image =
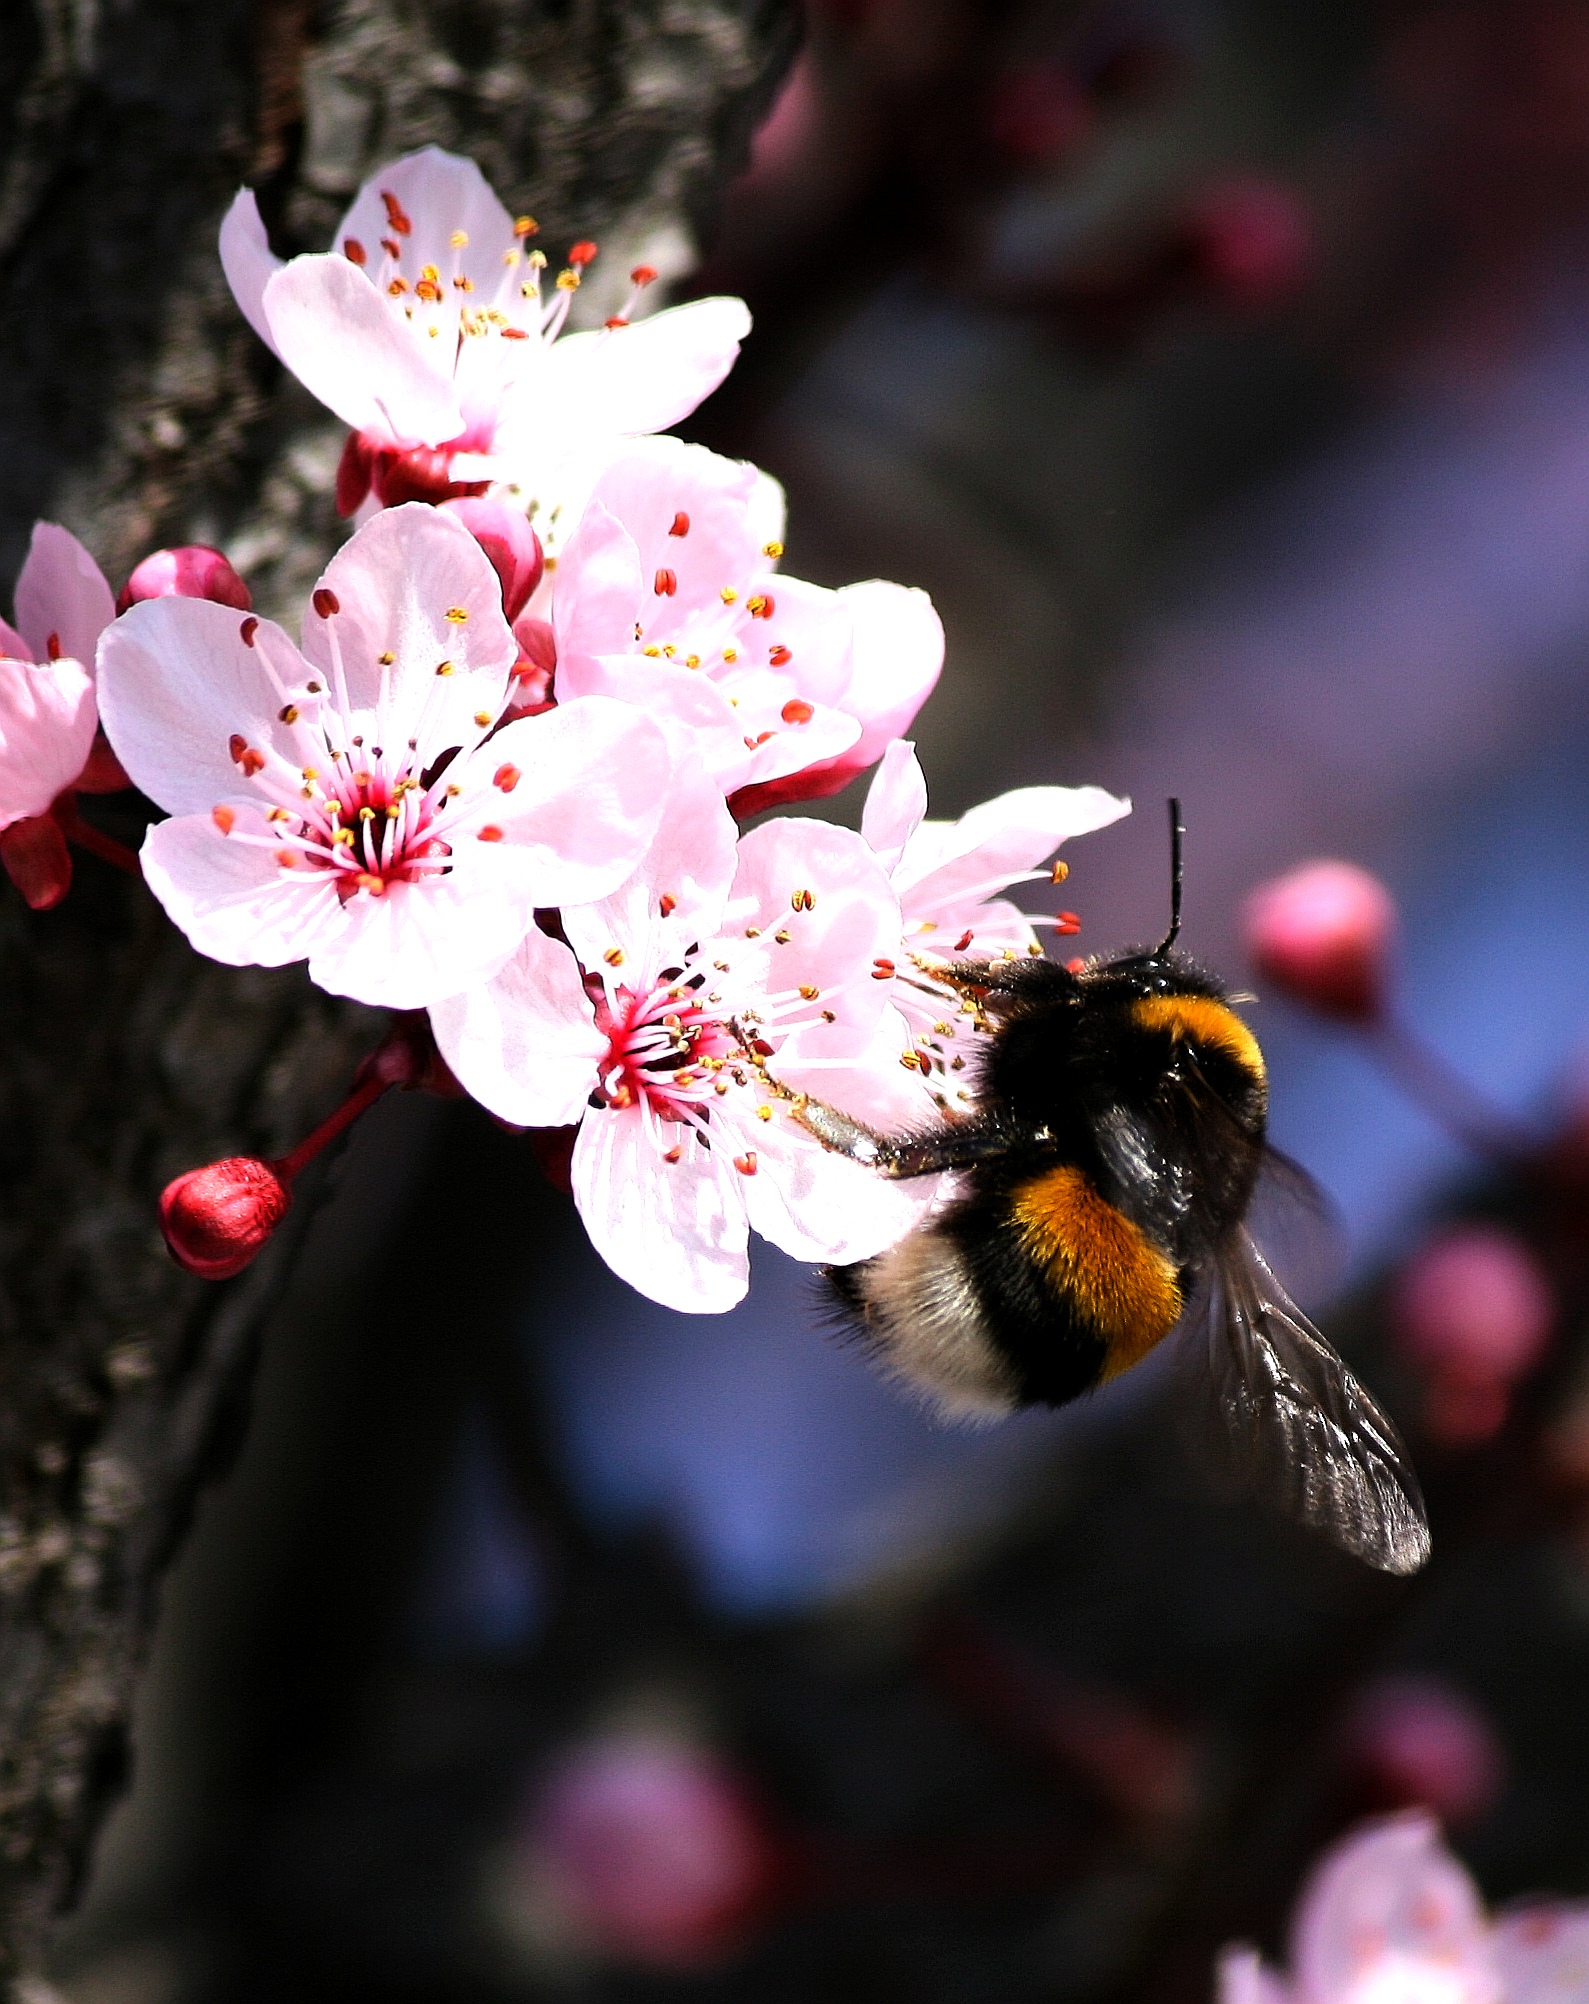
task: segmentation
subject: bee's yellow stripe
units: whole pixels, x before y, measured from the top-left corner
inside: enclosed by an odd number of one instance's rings
[[[1175,1037],[1190,1038],[1219,1049],[1263,1082],[1267,1074],[1260,1047],[1246,1023],[1223,1003],[1209,997],[1182,995],[1144,997],[1133,1005],[1132,1014],[1139,1027],[1156,1031],[1167,1030]]]
[[[1014,1196],[1014,1213],[1028,1252],[1044,1271],[1051,1286],[1083,1321],[1092,1325],[1106,1345],[1105,1380],[1139,1362],[1173,1327],[1181,1312],[1182,1297],[1175,1267],[1125,1215],[1105,1200],[1083,1170],[1067,1164],[1047,1171],[1021,1187]]]

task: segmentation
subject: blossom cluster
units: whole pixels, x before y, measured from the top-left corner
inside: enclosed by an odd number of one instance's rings
[[[349,428],[336,497],[357,525],[310,593],[298,638],[252,610],[246,586],[215,551],[164,551],[140,566],[118,604],[86,552],[62,529],[42,524],[16,590],[19,632],[0,631],[0,851],[24,889],[29,830],[86,834],[72,796],[92,786],[97,722],[106,770],[160,808],[139,857],[146,884],[199,951],[233,966],[298,963],[328,991],[399,1011],[424,1011],[456,1081],[505,1122],[564,1132],[573,1192],[593,1241],[618,1274],[680,1310],[725,1310],[745,1292],[750,1229],[801,1259],[855,1261],[892,1244],[939,1196],[933,1181],[889,1183],[823,1148],[791,1113],[811,1093],[890,1129],[950,1118],[967,1099],[965,1041],[931,969],[954,955],[1040,953],[1032,923],[1004,894],[1045,869],[1059,844],[1128,810],[1099,788],[1028,787],[945,824],[927,821],[923,775],[905,735],[942,667],[943,631],[925,593],[876,580],[833,591],[783,573],[783,495],[766,474],[662,434],[723,380],[750,325],[741,301],[710,298],[641,317],[652,270],[637,267],[623,308],[587,332],[566,325],[597,246],[576,243],[553,279],[531,218],[510,216],[471,162],[428,148],[382,169],[361,189],[327,253],[277,260],[248,192],[227,213],[219,251],[239,307],[282,362]],[[829,795],[875,764],[861,831],[791,816],[739,831],[748,815]]]

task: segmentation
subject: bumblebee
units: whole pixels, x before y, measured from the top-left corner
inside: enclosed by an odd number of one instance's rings
[[[974,1066],[970,1113],[931,1130],[891,1138],[809,1098],[795,1115],[826,1146],[891,1178],[959,1171],[958,1194],[887,1252],[854,1265],[826,1269],[828,1284],[882,1363],[951,1415],[997,1415],[1032,1405],[1061,1406],[1122,1374],[1177,1331],[1205,1403],[1211,1396],[1224,1471],[1372,1566],[1403,1575],[1423,1565],[1430,1545],[1421,1494],[1394,1426],[1280,1284],[1245,1223],[1262,1173],[1278,1160],[1266,1146],[1267,1078],[1260,1046],[1221,986],[1179,951],[1181,822],[1173,801],[1171,930],[1158,946],[1072,971],[1048,959],[923,963],[923,976],[970,1006],[985,1036]]]

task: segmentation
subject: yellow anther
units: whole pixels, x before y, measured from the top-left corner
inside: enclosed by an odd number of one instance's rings
[[[650,658],[660,658],[662,650],[657,645],[647,645],[642,651],[644,656]]]
[[[614,946],[604,950],[603,958],[606,963],[615,968],[620,966],[624,963],[625,955],[622,948]]]
[[[779,559],[783,556],[785,547],[781,541],[773,540],[763,545],[762,553],[770,559]]]
[[[449,659],[441,662],[436,666],[435,674],[439,677],[450,677],[455,671],[454,663]]]
[[[456,229],[449,235],[449,243],[452,248],[459,249],[467,247],[469,240],[468,233],[461,229]]]
[[[385,651],[380,654],[378,658],[379,665],[385,666],[394,665],[396,657],[394,653],[390,651]]]
[[[445,616],[448,621],[455,624],[461,624],[467,622],[469,615],[467,609],[456,605],[447,608]]]
[[[724,586],[720,592],[720,597],[723,603],[732,604],[736,602],[738,597],[737,589],[731,586]]]
[[[421,271],[421,278],[433,284],[439,280],[440,275],[438,267],[433,264],[426,264]]]
[[[566,268],[557,275],[556,283],[558,288],[570,292],[579,289],[581,282],[580,275],[571,268]]]
[[[488,711],[477,711],[474,715],[474,723],[481,728],[487,728],[492,721],[492,714]]]
[[[737,650],[731,647],[728,647],[723,650],[722,657],[725,664],[731,665],[737,661],[738,655]]]
[[[771,1120],[773,1111],[772,1107],[766,1103],[757,1107],[757,1118],[765,1122]]]
[[[358,817],[361,822],[367,823],[374,819],[375,811],[371,805],[365,804],[358,809]]]

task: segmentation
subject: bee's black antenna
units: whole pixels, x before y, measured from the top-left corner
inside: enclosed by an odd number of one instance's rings
[[[1176,943],[1181,926],[1183,878],[1183,845],[1184,829],[1180,799],[1173,797],[1168,802],[1171,849],[1171,922],[1167,934],[1155,951],[1154,959],[1165,957]]]

